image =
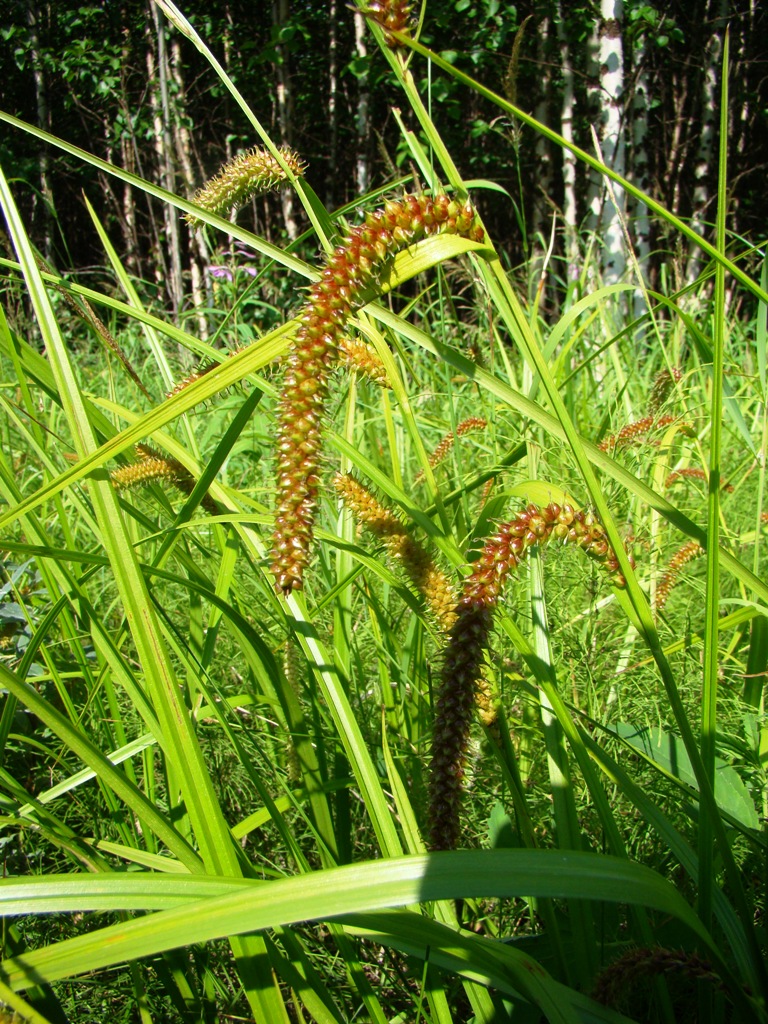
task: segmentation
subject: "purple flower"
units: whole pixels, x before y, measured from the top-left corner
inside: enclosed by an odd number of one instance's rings
[[[259,257],[259,253],[252,250],[247,249],[240,246],[236,246],[234,251],[237,256],[243,257],[249,259],[256,259]]]
[[[212,277],[219,278],[225,278],[232,283],[233,280],[233,273],[228,267],[220,265],[216,266],[211,264],[208,269]]]

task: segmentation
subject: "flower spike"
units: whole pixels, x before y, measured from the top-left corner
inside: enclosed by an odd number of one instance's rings
[[[147,445],[137,444],[134,449],[139,457],[137,462],[125,465],[111,471],[110,476],[113,485],[117,491],[145,485],[153,481],[166,481],[187,496],[191,495],[197,482],[185,467],[175,459],[163,455]],[[218,515],[220,510],[214,499],[207,492],[201,499],[201,506],[212,515]]]
[[[677,366],[669,369],[665,367],[657,373],[652,382],[648,405],[648,413],[655,416],[664,404],[674,388],[682,379],[683,373]]]
[[[442,438],[428,459],[430,467],[434,468],[445,460],[452,449],[456,439],[473,432],[485,430],[488,422],[482,417],[469,417],[457,425],[455,432],[450,432]],[[420,471],[416,476],[414,482],[419,484],[424,478],[424,472]]]
[[[436,565],[427,551],[412,538],[405,525],[397,516],[379,502],[370,491],[349,474],[337,474],[333,480],[334,486],[345,504],[361,524],[384,544],[390,556],[401,564],[406,574],[415,586],[423,595],[428,606],[442,630],[447,632],[455,621],[456,592],[446,574]]]
[[[254,148],[238,155],[222,167],[220,171],[195,193],[193,202],[208,212],[226,217],[232,208],[239,209],[253,197],[279,187],[288,180],[286,172],[274,156],[266,149]],[[279,152],[284,162],[298,178],[304,175],[307,166],[293,149],[287,146],[280,146]],[[192,214],[187,214],[186,218],[192,227],[202,223]]]
[[[395,48],[400,45],[391,33],[395,31],[409,33],[411,29],[410,21],[414,5],[408,0],[371,0],[363,12],[382,28],[387,45],[391,48]]]
[[[684,566],[689,562],[702,556],[706,553],[704,548],[696,540],[690,540],[680,547],[672,557],[667,565],[667,569],[657,587],[656,594],[656,612],[661,612],[666,604],[672,589],[679,581],[680,574]]]
[[[616,555],[609,543],[603,527],[591,512],[574,510],[571,506],[552,504],[543,508],[531,503],[514,519],[499,525],[496,534],[487,541],[465,582],[462,596],[455,610],[456,617],[445,652],[436,703],[429,788],[430,845],[433,850],[451,850],[458,845],[460,834],[460,806],[463,790],[464,766],[468,749],[470,729],[484,657],[493,623],[493,614],[501,596],[506,579],[527,555],[532,546],[545,544],[552,538],[577,545],[588,555],[602,564],[617,586],[625,586]]]
[[[402,248],[432,234],[453,233],[481,242],[484,234],[470,202],[460,203],[441,193],[433,198],[425,195],[408,195],[366,215],[364,223],[351,229],[346,239],[328,255],[320,279],[310,287],[310,297],[299,317],[300,325],[289,357],[278,409],[277,438],[277,499],[273,535],[271,568],[279,590],[286,594],[302,588],[309,558],[320,483],[321,433],[330,372],[337,363],[348,319],[364,303],[363,292],[374,280],[383,263]]]
[[[678,430],[688,436],[694,436],[693,428],[690,424],[678,421],[677,417],[670,415],[664,415],[660,417],[649,416],[625,425],[617,434],[611,435],[600,442],[598,446],[601,451],[609,451],[632,443],[636,440],[645,436],[651,432],[664,429],[673,424],[678,422]]]

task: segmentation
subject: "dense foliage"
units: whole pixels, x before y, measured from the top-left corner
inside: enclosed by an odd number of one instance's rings
[[[429,0],[421,38],[430,49],[592,152],[591,126],[605,123],[608,105],[614,104],[626,150],[620,170],[674,214],[699,226],[713,223],[717,169],[713,139],[723,26],[729,25],[733,66],[729,132],[734,160],[730,230],[747,238],[760,231],[768,213],[762,180],[768,159],[766,11],[752,1],[650,4],[633,1],[611,4],[613,21],[596,4],[570,4],[549,0],[512,5],[494,0]],[[228,158],[258,141],[227,90],[206,72],[205,56],[165,35],[149,0],[76,3],[6,0],[0,47],[3,110],[188,198]],[[279,142],[291,143],[310,164],[309,181],[331,209],[415,166],[401,136],[395,108],[400,102],[382,55],[338,0],[297,0],[255,4],[228,2],[217,4],[193,2],[185,12]],[[431,93],[435,122],[466,179],[490,178],[507,192],[482,195],[482,212],[491,219],[508,259],[515,265],[550,238],[553,211],[560,211],[567,227],[594,226],[597,178],[577,163],[572,198],[567,191],[563,152],[447,76],[434,76]],[[173,293],[174,258],[185,276],[195,260],[204,268],[206,256],[183,229],[178,237],[134,191],[92,167],[74,175],[67,157],[16,132],[3,132],[0,156],[27,185],[18,196],[32,235],[59,268],[83,271],[101,263],[99,242],[82,213],[83,193],[99,204],[107,231],[134,272]],[[637,236],[654,282],[662,264],[674,267],[682,282],[687,269],[664,225],[655,220],[651,228],[637,222]],[[271,238],[285,229],[279,201],[264,199],[240,220]],[[616,96],[604,76],[620,64]],[[560,218],[556,253],[569,255]],[[631,224],[644,218],[643,210],[630,208]],[[426,88],[427,68],[415,69]],[[618,44],[607,57],[605,40]]]
[[[253,4],[7,4],[0,202],[6,226],[0,316],[0,1019],[52,1024],[116,1021],[509,1024],[768,1024],[765,870],[768,810],[768,561],[768,278],[764,228],[761,9],[680,5],[520,6],[470,0],[414,6],[402,0],[371,0],[370,6],[276,0],[254,26]]]

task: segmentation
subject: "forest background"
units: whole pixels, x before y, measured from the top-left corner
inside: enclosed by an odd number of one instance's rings
[[[731,29],[730,227],[734,236],[757,237],[768,217],[765,175],[768,158],[768,60],[765,51],[768,11],[754,0],[651,4],[631,2],[567,3],[557,0],[513,5],[495,0],[430,0],[421,40],[450,61],[586,150],[593,152],[592,125],[598,130],[604,161],[701,232],[713,218],[716,172],[716,104],[724,27]],[[0,104],[5,111],[189,199],[221,164],[256,141],[220,81],[206,72],[206,61],[167,31],[158,9],[145,0],[116,0],[86,4],[3,0],[0,24]],[[212,4],[191,0],[185,11],[248,98],[273,136],[295,147],[309,165],[308,179],[331,210],[411,171],[396,112],[398,97],[382,56],[366,34],[363,17],[339,0],[289,0]],[[59,270],[78,271],[97,287],[102,248],[83,206],[85,196],[95,205],[129,271],[153,284],[158,302],[175,317],[210,305],[214,283],[208,268],[222,264],[222,253],[211,253],[201,232],[190,232],[174,207],[160,211],[148,196],[87,165],[73,169],[68,156],[7,128],[0,138],[0,161],[25,183],[17,196],[32,239]],[[442,75],[432,85],[433,116],[466,179],[491,179],[507,192],[482,191],[478,201],[513,267],[546,248],[555,225],[555,254],[566,261],[548,286],[557,289],[578,276],[580,229],[600,227],[606,284],[622,277],[625,248],[614,210],[600,208],[604,192],[596,175],[545,138],[506,120],[474,92],[466,93],[455,80]],[[627,210],[636,250],[653,286],[663,272],[674,289],[694,280],[701,267],[695,251],[682,258],[658,221],[653,229],[642,204]],[[239,221],[269,239],[296,238],[306,225],[290,191],[253,200]],[[206,337],[204,316],[197,328]]]

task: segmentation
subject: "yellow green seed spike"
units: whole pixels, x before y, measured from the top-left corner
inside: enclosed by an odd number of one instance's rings
[[[411,536],[403,522],[393,513],[382,505],[362,484],[349,474],[337,474],[334,479],[334,486],[345,504],[361,524],[384,544],[390,556],[399,563],[410,580],[422,595],[441,629],[447,632],[455,621],[456,592],[446,574],[436,565],[428,552]]]
[[[274,156],[266,149],[254,148],[238,155],[223,166],[219,172],[197,191],[193,198],[194,203],[210,213],[226,217],[233,208],[238,210],[253,197],[279,187],[289,179],[285,170]],[[306,172],[306,165],[294,150],[285,145],[278,150],[284,162],[298,178]],[[193,226],[201,222],[189,213],[186,220]]]

